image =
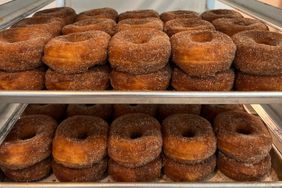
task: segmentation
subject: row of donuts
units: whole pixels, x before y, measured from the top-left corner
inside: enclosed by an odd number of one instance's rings
[[[235,67],[239,70],[235,85],[235,90],[281,90],[281,47],[280,42],[281,34],[267,31],[268,27],[258,21],[249,19],[232,10],[214,10],[205,12],[201,16],[202,20],[194,11],[172,11],[163,13],[160,17],[165,23],[165,32],[175,34],[170,39],[161,31],[151,29],[160,27],[161,20],[156,12],[151,10],[131,11],[120,14],[119,31],[110,41],[110,35],[96,30],[102,30],[113,35],[115,28],[113,22],[118,18],[115,10],[108,8],[90,10],[82,13],[77,17],[78,21],[63,28],[63,33],[74,33],[68,35],[56,37],[47,43],[44,50],[43,62],[50,67],[45,76],[43,72],[37,69],[32,71],[28,70],[39,66],[43,48],[50,34],[43,34],[47,31],[53,36],[57,35],[64,24],[73,22],[75,15],[74,10],[67,7],[47,10],[36,13],[34,17],[25,19],[16,24],[13,29],[9,29],[2,32],[3,40],[12,40],[14,48],[7,48],[7,44],[3,42],[3,47],[9,50],[4,54],[3,63],[0,63],[0,68],[5,71],[0,74],[2,89],[44,89],[44,76],[46,79],[45,84],[47,89],[54,90],[103,90],[109,88],[109,76],[113,88],[119,90],[166,90],[170,82],[171,72],[169,65],[170,49],[172,50],[172,60],[177,66],[173,68],[171,85],[175,90],[223,91],[232,90],[234,81],[234,72],[230,69],[232,62],[235,57]],[[11,49],[15,52],[16,43],[24,32],[27,38],[36,36],[35,32],[46,37],[40,37],[40,50],[37,49],[37,53],[17,53],[11,58]],[[234,44],[228,36],[215,30],[215,28],[230,35],[233,35],[219,26],[226,25],[234,32],[257,29],[254,31],[247,31],[248,35],[239,34]],[[107,65],[100,66],[107,58],[107,48],[109,55],[108,61],[113,69],[109,75],[110,69]],[[28,32],[29,28],[34,28],[33,32]],[[43,29],[52,25],[51,29]],[[235,56],[236,45],[237,45],[237,55]],[[220,23],[213,23],[219,19]],[[33,62],[29,60],[36,57]],[[25,80],[31,80],[28,84]],[[59,18],[65,20],[60,22]],[[134,30],[128,31],[131,27]],[[212,21],[213,25],[207,21]],[[12,72],[25,70],[21,72]]]

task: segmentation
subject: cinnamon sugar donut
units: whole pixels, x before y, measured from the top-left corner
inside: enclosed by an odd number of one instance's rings
[[[246,31],[235,34],[232,38],[237,46],[237,50],[235,60],[234,60],[236,68],[245,73],[261,75],[282,75],[282,34],[274,32],[266,31],[259,31],[253,30],[255,31]]]
[[[132,113],[142,113],[150,115],[154,117],[156,116],[157,110],[158,105],[148,104],[115,104],[113,105],[114,109],[114,118],[120,117],[120,116]]]
[[[205,12],[201,14],[201,18],[204,20],[206,20],[210,22],[211,22],[216,19],[223,18],[242,18],[243,16],[238,12],[233,10],[223,9],[213,9],[215,10],[211,10],[205,11]]]
[[[161,176],[161,171],[162,165],[160,157],[158,157],[158,158],[148,163],[143,166],[133,168],[129,168],[118,164],[118,163],[111,159],[109,161],[109,165],[108,169],[110,177],[114,180],[118,182],[146,182],[153,181],[157,179]]]
[[[185,10],[174,10],[176,11],[171,11],[163,12],[160,16],[161,20],[165,23],[168,21],[175,19],[188,19],[186,18],[190,19],[191,18],[196,19],[200,19],[199,14],[193,11]]]
[[[282,74],[280,75],[266,76],[268,75],[257,75],[245,74],[241,72],[237,72],[236,77],[235,85],[235,89],[238,91],[282,91]]]
[[[34,69],[42,65],[41,60],[42,55],[44,46],[50,38],[51,36],[49,33],[42,30],[41,29],[25,27],[20,27],[18,28],[13,28],[1,31],[0,34],[0,70],[11,72],[17,71],[21,71]]]
[[[3,171],[6,176],[10,179],[14,181],[21,182],[26,182],[37,181],[42,179],[50,175],[52,169],[51,166],[51,159],[49,158],[47,158],[29,167],[21,169],[14,169],[16,170],[6,168],[2,168]]]
[[[272,139],[267,129],[261,120],[257,117],[244,112],[234,111],[230,111],[219,114],[216,118],[214,124],[217,136],[218,149],[226,155],[239,161],[247,163],[255,163],[264,159],[269,152],[272,146]]]
[[[164,31],[170,36],[175,35],[173,34],[178,33],[183,31],[187,31],[191,32],[199,30],[201,31],[210,30],[215,30],[214,26],[209,22],[204,20],[187,18],[177,18],[179,19],[174,19],[166,22],[164,27]]]
[[[112,87],[116,90],[166,90],[169,85],[171,76],[171,70],[169,66],[169,65],[155,72],[144,74],[135,75],[133,74],[122,72],[117,71],[113,69],[110,75],[110,79]]]
[[[17,72],[8,72],[0,71],[0,90],[40,90],[44,88],[45,77],[45,73],[41,70],[37,69],[33,70],[32,70]]]
[[[148,28],[160,30],[162,31],[163,29],[163,22],[158,18],[153,18],[149,17],[151,18],[131,19],[127,19],[120,21],[117,25],[117,30],[119,31],[133,29],[139,29]]]
[[[174,181],[189,182],[201,181],[207,178],[214,172],[216,165],[216,159],[215,155],[212,155],[212,156],[205,160],[201,161],[202,162],[192,164],[182,163],[178,161],[173,160],[166,157],[164,159],[164,174]]]
[[[160,119],[163,119],[171,115],[176,114],[182,113],[191,114],[199,115],[201,111],[201,105],[195,104],[176,104],[160,104],[158,110],[158,117],[159,115]]]
[[[172,75],[172,79],[171,84],[176,90],[181,91],[229,91],[232,89],[234,81],[234,76],[235,78],[234,71],[230,70],[225,71],[216,73],[214,76],[198,77],[194,77],[189,75],[184,72],[179,68],[175,67],[173,72]]]
[[[232,36],[237,33],[248,30],[268,30],[268,27],[262,22],[258,20],[247,18],[221,18],[214,20],[212,23],[218,31],[222,32],[230,36]]]
[[[103,159],[106,155],[107,147],[107,142],[108,126],[107,122],[102,119],[98,117],[88,116],[75,116],[65,119],[58,127],[55,136],[53,140],[53,145],[52,152],[54,160],[58,163],[70,168],[86,168],[91,167],[93,163],[96,163]]]
[[[66,106],[65,104],[29,104],[26,108],[24,112],[23,111],[23,115],[27,115],[40,114],[47,115],[52,117],[57,120],[61,120],[63,117],[65,112]]]
[[[49,69],[46,73],[46,82],[45,82],[47,90],[104,90],[108,88],[109,86],[109,67],[105,65],[101,66],[90,68],[87,72],[75,74],[61,74],[56,72]]]
[[[270,173],[271,169],[271,158],[269,154],[263,159],[257,163],[251,164],[246,163],[242,162],[238,162],[237,160],[230,158],[223,154],[223,153],[219,152],[219,154],[217,164],[219,170],[225,175],[235,180],[240,181],[259,181],[269,173]]]
[[[62,32],[63,34],[67,34],[81,32],[89,31],[94,30],[104,31],[110,35],[114,35],[116,31],[116,23],[112,19],[102,18],[92,19],[94,18],[90,19],[85,19],[74,23],[69,25],[67,25],[63,28]]]
[[[118,16],[119,21],[126,19],[139,19],[152,17],[157,18],[159,18],[159,13],[154,10],[148,9],[146,10],[139,10],[127,11],[120,14],[119,13],[119,18]]]
[[[141,29],[143,30],[137,29],[126,30],[119,32],[113,36],[110,42],[109,47],[109,61],[112,67],[118,71],[126,72],[133,74],[145,74],[155,72],[167,65],[170,56],[171,48],[169,38],[166,34],[161,31],[147,28]]]
[[[172,59],[176,65],[177,65],[185,72],[191,76],[200,76],[215,75],[217,72],[229,70],[235,55],[236,47],[231,38],[225,34],[215,31],[209,30],[204,31],[196,31],[192,32],[188,31],[181,32],[176,34],[171,37],[172,53]]]
[[[107,56],[107,52],[108,44],[110,39],[110,35],[102,31],[86,31],[88,32],[75,33],[62,36],[56,37],[50,40],[45,47],[44,52],[43,60],[49,67],[57,72],[64,74],[71,74],[84,72],[88,70],[92,66],[105,63]]]
[[[94,19],[104,18],[111,19],[115,21],[116,21],[118,16],[118,12],[115,10],[111,8],[100,8],[96,9],[92,9],[87,11],[82,12],[77,16],[76,21],[82,20],[85,19],[93,18]]]
[[[26,168],[31,166],[47,158],[51,153],[51,145],[54,132],[57,125],[56,121],[52,118],[48,116],[44,115],[28,115],[30,116],[25,116],[18,120],[13,128],[4,141],[0,146],[0,163],[1,167],[7,168],[13,170]]]
[[[92,182],[100,180],[103,178],[107,169],[107,159],[103,159],[97,163],[95,163],[91,166],[87,168],[69,168],[62,165],[53,161],[52,164],[53,172],[57,179],[61,182]]]
[[[112,105],[110,104],[69,104],[66,112],[68,117],[78,115],[84,115],[97,116],[107,120],[111,117],[112,113]]]
[[[111,126],[109,137],[108,146],[108,154],[114,161],[123,166],[130,167],[137,167],[142,166],[152,161],[157,158],[160,154],[162,149],[162,145],[161,128],[159,122],[154,118],[148,115],[139,113],[135,113],[122,116],[114,120]]]
[[[216,140],[211,124],[205,119],[197,115],[189,114],[175,114],[168,117],[162,122],[163,134],[163,150],[166,156],[172,159],[182,161],[195,162],[203,160],[211,156],[215,153],[216,149]]]

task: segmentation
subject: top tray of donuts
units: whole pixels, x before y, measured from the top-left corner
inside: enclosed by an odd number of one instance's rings
[[[240,13],[232,10],[210,10],[200,14],[187,10],[168,11],[160,14],[153,10],[138,10],[119,13],[111,8],[102,8],[89,10],[78,14],[70,7],[61,7],[38,11],[32,17],[23,19],[9,28],[0,32],[0,90],[78,90],[82,91],[105,90],[142,91],[165,90],[190,91],[282,91],[282,34],[269,31],[268,27],[261,21],[243,17]]]

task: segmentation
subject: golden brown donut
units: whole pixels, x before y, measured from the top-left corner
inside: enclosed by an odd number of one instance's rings
[[[112,19],[104,18],[92,18],[88,19],[84,19],[69,25],[67,25],[63,28],[62,32],[63,34],[67,34],[81,32],[89,31],[94,30],[104,31],[110,35],[114,35],[116,32],[116,23]]]
[[[82,12],[77,16],[76,21],[82,20],[85,19],[93,18],[94,19],[104,18],[111,19],[115,21],[116,21],[118,16],[118,12],[115,10],[111,8],[100,8],[96,9],[92,9],[87,11]]]
[[[268,75],[257,75],[245,74],[241,72],[237,72],[236,77],[235,85],[235,89],[238,91],[282,91],[282,74],[280,75],[266,76]]]
[[[224,112],[218,115],[215,119],[214,125],[217,136],[218,149],[223,153],[229,157],[234,158],[235,160],[247,163],[255,163],[264,159],[269,152],[272,146],[272,139],[270,134],[260,118],[245,112],[233,111],[227,111],[229,112]]]
[[[158,18],[154,18],[148,17],[150,18],[146,18],[136,19],[138,18],[132,19],[125,19],[119,22],[118,22],[117,26],[117,30],[119,31],[133,29],[139,29],[148,28],[160,30],[162,31],[163,29],[163,22]]]
[[[252,31],[246,31],[235,34],[232,38],[237,46],[236,56],[234,60],[236,68],[245,73],[261,75],[282,75],[282,65],[281,61],[282,57],[282,34],[274,32],[266,31],[258,31],[254,30]]]
[[[50,33],[38,28],[20,27],[14,28],[4,30],[0,32],[0,70],[11,72],[17,71],[21,71],[34,69],[42,65],[41,60],[42,55],[44,46],[51,37]]]
[[[54,160],[58,163],[70,168],[86,168],[91,167],[93,163],[96,163],[103,159],[106,155],[107,148],[107,144],[108,124],[102,118],[90,116],[73,116],[64,120],[57,128],[55,136],[53,140],[53,145],[52,152]]]
[[[158,117],[159,115],[160,119],[164,119],[169,116],[175,114],[184,113],[188,114],[192,114],[199,115],[201,111],[201,105],[195,104],[161,104],[158,109]]]
[[[10,179],[14,181],[21,182],[25,182],[38,181],[50,175],[52,169],[51,166],[51,159],[49,158],[47,158],[31,166],[26,168],[13,170],[14,169],[2,168],[2,169],[5,175]]]
[[[109,77],[109,68],[107,65],[105,65],[90,68],[87,72],[75,74],[61,74],[54,71],[53,72],[50,68],[46,73],[46,77],[45,75],[46,80],[45,84],[47,89],[50,90],[104,90],[108,88],[110,84]]]
[[[164,28],[164,32],[165,32],[170,36],[175,35],[173,34],[178,33],[183,31],[187,31],[191,32],[199,30],[199,31],[212,30],[212,31],[216,29],[214,27],[210,22],[203,20],[191,18],[177,18],[179,19],[174,19],[166,22]]]
[[[144,74],[135,75],[133,74],[122,72],[114,70],[110,73],[110,79],[113,89],[118,90],[166,90],[169,85],[171,76],[171,70],[168,64],[167,66],[155,72]]]
[[[67,109],[66,113],[68,117],[78,115],[84,115],[97,116],[103,118],[104,120],[108,120],[111,117],[113,109],[111,104],[69,104],[67,108]]]
[[[165,23],[168,21],[175,19],[187,19],[187,18],[189,19],[191,18],[196,19],[200,19],[199,14],[193,11],[185,10],[177,10],[175,11],[171,11],[163,12],[160,16],[161,20]]]
[[[142,113],[150,115],[154,117],[156,116],[157,112],[158,105],[148,104],[115,104],[113,105],[114,109],[114,118],[120,117],[120,116],[132,113]]]
[[[119,13],[119,18],[118,16],[119,21],[126,19],[139,19],[152,17],[157,18],[159,18],[159,13],[154,10],[148,9],[146,10],[139,10],[127,11],[120,14]]]
[[[107,168],[107,159],[103,159],[97,163],[95,163],[91,166],[87,168],[69,168],[62,165],[53,161],[52,164],[53,172],[57,179],[61,182],[92,182],[100,180],[103,178],[106,172]]]
[[[269,154],[263,159],[254,164],[250,164],[242,162],[239,162],[234,159],[230,158],[223,154],[223,153],[219,152],[219,154],[217,162],[217,166],[220,171],[225,175],[232,179],[239,181],[259,181],[269,173],[270,173],[271,169],[271,158]]]
[[[171,84],[173,88],[179,91],[229,91],[233,88],[234,78],[235,77],[234,73],[231,69],[226,71],[216,73],[214,76],[200,77],[194,77],[187,74],[177,67],[175,67],[173,72],[172,75],[172,79]]]
[[[75,10],[69,7],[59,7],[55,8],[52,8],[39,11],[34,14],[33,17],[38,17],[36,16],[44,17],[48,17],[48,18],[52,17],[61,18],[63,20],[64,24],[65,25],[73,23],[76,17],[76,15]]]
[[[236,47],[231,38],[225,34],[215,31],[209,30],[204,31],[196,31],[192,32],[188,31],[181,32],[176,34],[171,37],[172,53],[172,59],[176,65],[178,65],[183,71],[192,76],[200,76],[215,75],[217,72],[229,70],[235,55]]]
[[[175,114],[168,117],[162,122],[163,136],[163,150],[165,155],[170,158],[176,160],[182,161],[195,162],[200,161],[206,159],[214,154],[216,150],[216,140],[211,124],[205,119],[197,115],[189,114]]]
[[[0,71],[0,90],[40,90],[44,88],[45,76],[45,72],[42,72],[44,71],[37,69],[33,69],[35,70],[30,70],[18,72],[8,72]]]
[[[162,145],[161,128],[159,122],[154,118],[149,115],[140,113],[133,114],[128,114],[120,117],[114,120],[111,125],[108,143],[108,156],[116,162],[123,166],[130,167],[137,167],[142,166],[152,161],[157,158],[160,154],[162,149]]]
[[[119,164],[110,158],[109,162],[108,173],[112,179],[118,182],[146,182],[153,181],[159,178],[161,175],[162,162],[160,157],[158,157],[158,158],[148,163],[143,166],[132,168],[126,167]]]
[[[48,116],[44,115],[28,115],[30,116],[25,116],[18,120],[13,128],[4,141],[0,146],[0,166],[6,168],[13,170],[26,168],[31,166],[47,158],[51,153],[51,148],[52,140],[55,129],[57,126],[57,122],[52,118]]]
[[[215,19],[224,18],[242,18],[243,16],[238,12],[233,10],[223,9],[213,9],[215,10],[210,10],[206,11],[201,14],[201,18],[204,20],[206,20],[210,22],[214,21]]]
[[[109,61],[112,67],[118,71],[126,72],[133,74],[145,74],[155,72],[162,68],[166,66],[169,60],[171,49],[169,38],[164,32],[157,30],[147,28],[141,29],[143,30],[137,29],[126,30],[119,32],[113,36],[110,42],[109,47]]]
[[[84,72],[88,70],[92,66],[105,63],[107,56],[107,52],[108,44],[110,39],[110,35],[102,31],[86,31],[88,32],[74,33],[70,34],[56,37],[50,40],[46,45],[44,49],[44,53],[43,60],[49,67],[57,72],[64,74],[71,74]]]
[[[182,163],[178,161],[173,160],[166,157],[164,159],[164,169],[163,167],[164,174],[174,181],[189,182],[201,181],[207,178],[214,172],[216,165],[216,159],[215,155],[212,155],[212,156],[205,160],[201,161],[202,162],[192,164]]]

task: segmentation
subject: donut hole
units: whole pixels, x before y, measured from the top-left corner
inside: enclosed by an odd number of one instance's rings
[[[82,132],[80,133],[75,137],[79,140],[84,140],[88,138],[88,134],[86,132]]]
[[[130,138],[133,139],[137,139],[142,137],[142,133],[140,132],[133,132],[130,134]]]
[[[128,35],[123,38],[129,42],[136,44],[143,44],[149,42],[149,40],[152,38],[148,35],[147,37],[146,34],[141,36],[139,35],[134,35],[134,33],[131,33],[131,35]]]
[[[210,32],[201,32],[199,33],[195,33],[191,34],[191,37],[192,41],[197,42],[203,43],[212,41],[213,37],[212,33]]]
[[[36,136],[36,134],[35,130],[25,130],[21,133],[23,134],[19,136],[19,139],[22,140],[27,140],[32,138]]]
[[[242,26],[247,26],[251,25],[251,23],[243,21],[238,21],[234,22],[234,24]]]
[[[276,40],[269,37],[270,38],[266,37],[264,38],[255,38],[255,42],[259,44],[267,45],[272,46],[279,46],[279,40]]]
[[[196,133],[195,131],[191,130],[185,130],[182,134],[183,137],[186,138],[191,138],[195,137]]]
[[[253,133],[251,132],[253,132],[251,128],[247,127],[241,127],[237,128],[236,132],[243,135],[249,135]]]

